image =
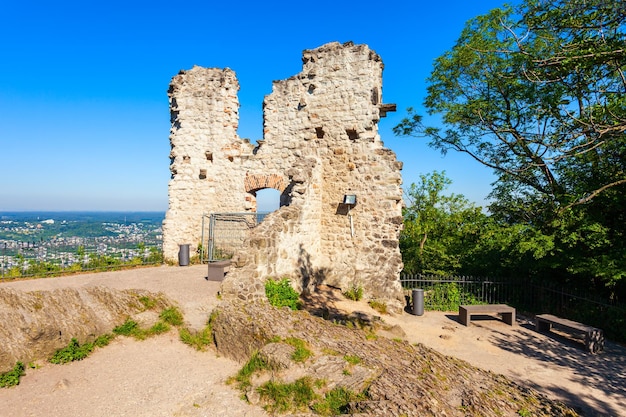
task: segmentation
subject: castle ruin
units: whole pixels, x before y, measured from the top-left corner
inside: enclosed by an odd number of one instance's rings
[[[256,191],[272,187],[281,193],[280,207],[250,231],[245,241],[232,259],[232,265],[222,285],[222,293],[247,300],[263,294],[264,279],[289,277],[297,290],[309,291],[321,283],[347,290],[354,285],[362,287],[366,297],[384,300],[391,309],[399,310],[405,305],[399,279],[402,263],[398,242],[402,223],[401,164],[391,150],[385,148],[378,133],[378,121],[389,111],[395,111],[395,105],[382,104],[382,59],[367,46],[333,42],[315,49],[303,51],[303,67],[300,73],[288,79],[274,82],[271,94],[264,97],[264,136],[256,146],[238,136],[238,82],[233,70],[196,67],[174,76],[168,92],[171,116],[171,180],[169,184],[169,206],[163,226],[163,250],[166,260],[177,259],[180,244],[203,245],[203,217],[210,213],[256,212]]]

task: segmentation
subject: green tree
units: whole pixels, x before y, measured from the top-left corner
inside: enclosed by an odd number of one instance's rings
[[[449,274],[460,273],[463,268],[462,261],[464,252],[478,240],[481,228],[488,220],[480,208],[473,205],[462,195],[453,194],[447,195],[443,193],[452,181],[445,176],[445,172],[440,173],[436,171],[427,175],[421,175],[419,184],[412,184],[406,194],[407,206],[404,210],[404,228],[400,236],[400,246],[403,258],[405,273],[430,273]]]
[[[430,77],[425,105],[429,113],[441,115],[445,128],[423,126],[421,117],[412,111],[394,130],[399,134],[430,137],[432,146],[444,152],[451,149],[466,153],[479,162],[494,169],[499,178],[494,194],[497,199],[515,190],[515,197],[507,197],[527,220],[539,214],[552,217],[569,207],[586,203],[610,189],[626,185],[624,165],[626,118],[626,37],[625,32],[626,4],[604,0],[526,0],[516,8],[506,6],[469,21],[453,48],[437,59]]]
[[[523,0],[517,7],[504,6],[469,21],[452,49],[437,59],[430,77],[425,106],[429,114],[440,116],[441,125],[425,126],[420,115],[409,109],[409,114],[394,130],[395,134],[428,137],[431,146],[442,151],[456,150],[493,169],[497,177],[489,210],[499,227],[518,227],[524,238],[519,242],[536,242],[525,255],[542,259],[543,265],[531,268],[571,285],[587,289],[608,289],[612,296],[626,298],[625,214],[626,164],[626,3],[603,0]],[[481,243],[486,254],[488,244],[499,244],[501,250],[509,246],[501,238],[511,236],[507,230],[504,234],[493,233],[491,242]],[[527,269],[521,256],[517,270]]]

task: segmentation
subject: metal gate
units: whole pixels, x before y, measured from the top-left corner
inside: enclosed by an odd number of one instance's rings
[[[212,262],[222,260],[230,259],[238,249],[242,247],[244,241],[248,236],[249,230],[257,226],[264,218],[269,213],[261,212],[252,212],[250,213],[213,213],[203,215],[202,224],[202,237],[201,258],[202,262]]]

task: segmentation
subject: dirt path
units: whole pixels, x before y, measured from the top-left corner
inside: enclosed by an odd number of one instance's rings
[[[0,416],[59,416],[63,415],[98,416],[268,416],[263,410],[249,405],[239,399],[239,393],[226,384],[225,380],[236,373],[240,365],[233,361],[219,357],[213,352],[198,352],[180,342],[175,331],[143,342],[120,337],[105,348],[97,350],[86,360],[61,366],[42,363],[40,369],[28,369],[20,384],[10,389],[0,389]],[[470,327],[460,326],[454,313],[426,312],[423,316],[403,315],[394,317],[384,316],[385,322],[402,326],[410,343],[422,343],[445,354],[463,359],[479,367],[503,374],[522,384],[533,387],[551,397],[581,408],[587,416],[626,416],[626,348],[609,342],[604,353],[597,355],[586,354],[575,342],[536,333],[523,318],[514,328],[494,319],[475,321]],[[210,312],[219,301],[216,296],[220,283],[205,281],[206,266],[160,267],[47,279],[0,283],[6,286],[26,291],[94,285],[106,285],[117,289],[138,288],[164,293],[178,303],[191,327],[202,328]],[[341,309],[371,311],[365,303],[338,303]]]

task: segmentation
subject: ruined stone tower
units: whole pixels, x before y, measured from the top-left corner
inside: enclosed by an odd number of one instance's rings
[[[385,148],[378,134],[378,123],[387,111],[395,110],[395,106],[382,104],[382,60],[367,45],[341,44],[334,42],[312,50],[303,51],[303,71],[288,79],[274,82],[272,92],[264,99],[264,138],[255,146],[238,137],[238,83],[233,70],[195,67],[174,77],[169,90],[171,117],[171,180],[169,186],[169,206],[164,224],[164,255],[166,259],[176,259],[179,244],[187,243],[193,246],[201,242],[203,213],[256,211],[255,193],[262,188],[275,188],[281,192],[281,207],[253,229],[242,247],[233,258],[233,265],[222,286],[223,294],[252,299],[262,294],[264,279],[289,277],[297,289],[308,290],[321,283],[346,289],[354,284],[363,287],[367,297],[384,299],[392,309],[402,308],[404,301],[399,281],[402,265],[398,242],[402,221],[401,165],[391,150]],[[356,196],[356,204],[344,201],[345,195]]]

